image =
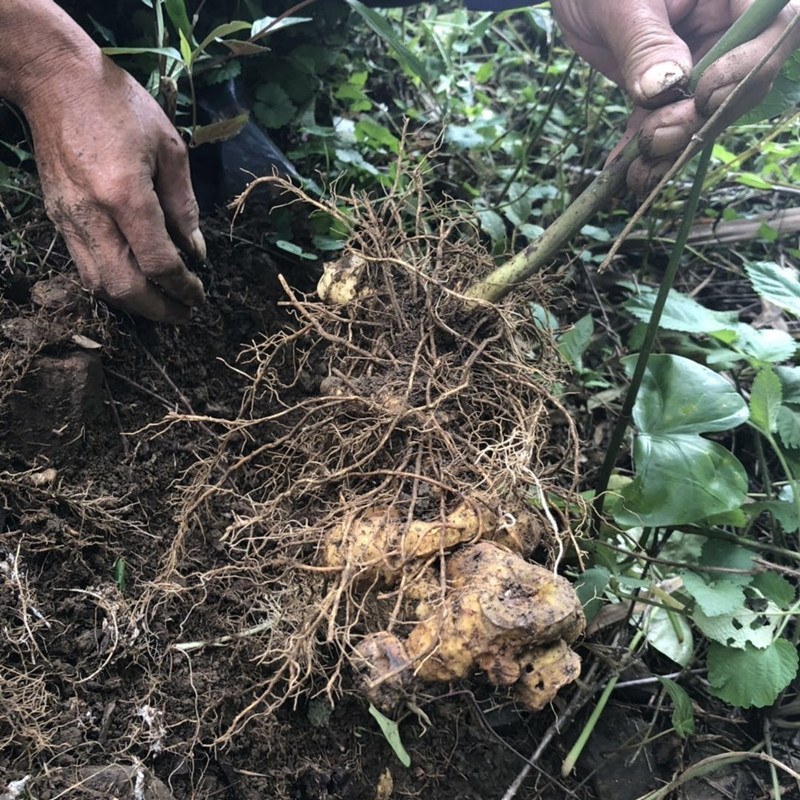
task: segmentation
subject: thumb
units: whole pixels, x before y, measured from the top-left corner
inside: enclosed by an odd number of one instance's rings
[[[688,81],[693,64],[693,60],[688,46],[673,30],[664,0],[646,0],[636,3],[622,3],[615,0],[604,5],[606,12],[598,22],[603,35],[614,54],[626,89],[636,105],[653,108],[675,99],[676,91],[682,88]]]

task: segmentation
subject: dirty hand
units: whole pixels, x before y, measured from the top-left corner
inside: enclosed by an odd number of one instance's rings
[[[33,0],[23,4],[11,0],[10,5],[19,7],[13,31],[24,38],[28,30],[51,29],[52,37],[29,43],[24,52],[5,53],[6,79],[0,81],[0,93],[19,104],[30,125],[47,212],[62,234],[87,289],[122,309],[159,321],[178,322],[188,320],[191,308],[205,299],[201,281],[186,268],[169,234],[187,251],[202,261],[206,248],[198,226],[198,209],[191,187],[185,145],[156,102],[131,76],[113,64],[72,20],[47,0]],[[8,20],[4,10],[0,14],[0,29]]]
[[[627,127],[625,139],[612,155],[640,130],[639,142],[640,156],[628,171],[628,184],[637,192],[644,192],[659,180],[693,135],[722,104],[750,71],[771,49],[794,16],[800,12],[800,0],[792,0],[765,32],[753,40],[729,52],[706,70],[693,98],[680,99],[693,66],[754,1],[750,0],[553,0],[553,10],[566,40],[581,56],[628,92],[635,107]],[[775,52],[745,91],[725,112],[720,128],[759,103],[768,91],[783,63],[800,44],[799,28]]]

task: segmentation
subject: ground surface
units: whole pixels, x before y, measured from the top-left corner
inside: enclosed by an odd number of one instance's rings
[[[180,549],[174,546],[183,490],[199,460],[217,447],[213,418],[235,415],[248,382],[248,365],[236,362],[244,346],[289,322],[276,277],[279,268],[299,288],[312,286],[315,268],[277,262],[258,239],[263,220],[256,211],[231,234],[227,219],[208,219],[209,265],[202,269],[210,300],[189,325],[176,330],[114,316],[82,294],[37,203],[18,210],[3,235],[0,386],[3,438],[0,466],[0,584],[3,708],[0,712],[0,790],[10,799],[26,775],[31,798],[100,797],[287,799],[438,797],[444,800],[501,800],[555,719],[579,693],[573,686],[552,708],[531,716],[478,682],[419,699],[422,713],[404,712],[400,730],[412,764],[403,768],[346,676],[332,708],[324,695],[297,700],[265,716],[258,703],[270,666],[261,662],[272,612],[269,585],[257,585],[224,544],[225,531],[236,521],[237,504],[212,525],[190,528]],[[716,708],[697,709],[700,733],[690,750],[671,734],[644,745],[649,736],[668,725],[668,713],[653,709],[653,687],[619,692],[576,773],[561,779],[560,763],[586,712],[552,741],[516,796],[528,798],[637,798],[685,764],[726,749],[746,750],[760,724]],[[765,783],[737,772],[714,788],[706,782],[689,797],[767,797]],[[618,652],[590,640],[580,649],[586,665],[618,659]],[[163,425],[164,416],[176,411],[199,419],[195,424]],[[651,675],[645,665],[633,663],[631,677]],[[585,434],[592,434],[597,418],[582,419]],[[598,457],[587,447],[584,460],[590,466]]]

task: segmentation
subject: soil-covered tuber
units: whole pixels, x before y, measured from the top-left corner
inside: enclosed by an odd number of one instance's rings
[[[569,582],[493,542],[483,541],[463,548],[446,560],[447,589],[443,602],[413,628],[404,643],[385,631],[365,637],[357,649],[363,660],[363,684],[371,702],[386,709],[395,703],[415,680],[441,682],[464,679],[477,668],[485,672],[492,684],[513,687],[519,703],[532,710],[539,710],[552,700],[559,689],[579,675],[579,657],[567,646],[583,633],[584,621],[581,606]]]

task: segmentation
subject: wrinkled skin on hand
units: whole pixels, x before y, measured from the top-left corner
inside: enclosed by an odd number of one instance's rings
[[[623,142],[609,157],[614,157],[621,147],[639,131],[640,156],[628,171],[628,184],[639,193],[645,192],[660,179],[693,135],[722,104],[750,71],[772,47],[796,14],[800,13],[800,0],[792,0],[763,34],[722,57],[704,73],[693,98],[680,99],[693,66],[748,7],[754,0],[554,0],[553,9],[566,41],[586,60],[625,89],[633,100],[635,109],[629,121]],[[784,62],[800,44],[800,31],[796,30],[772,56],[742,94],[724,113],[720,129],[759,103],[766,94]]]
[[[86,288],[115,306],[157,321],[180,322],[189,319],[191,307],[203,302],[204,292],[200,280],[186,268],[172,239],[197,258],[205,258],[205,246],[198,225],[198,210],[191,186],[185,145],[156,102],[131,76],[97,53],[90,53],[84,62],[57,65],[36,90],[27,97],[22,109],[31,127],[37,163],[48,214],[62,233]]]

